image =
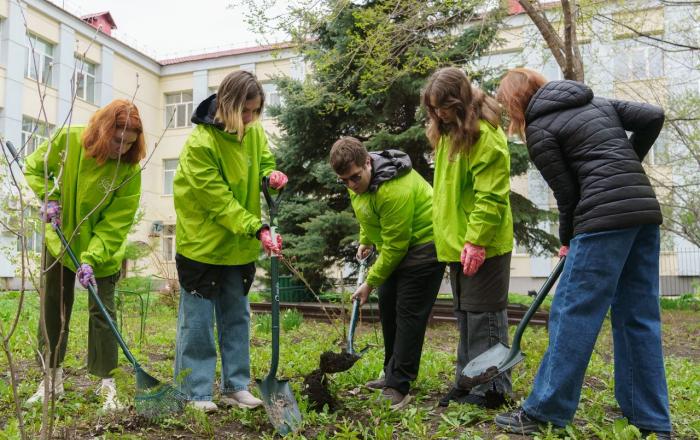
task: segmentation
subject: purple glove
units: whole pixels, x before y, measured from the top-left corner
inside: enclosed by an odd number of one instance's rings
[[[54,223],[60,225],[60,221],[61,209],[59,202],[55,200],[49,200],[46,204],[41,207],[40,212],[43,221],[47,223]]]
[[[93,284],[91,285],[96,286],[96,280],[94,276],[94,272],[92,267],[88,264],[84,263],[80,265],[80,266],[77,272],[78,280],[81,285],[86,288],[88,287],[88,284]]]

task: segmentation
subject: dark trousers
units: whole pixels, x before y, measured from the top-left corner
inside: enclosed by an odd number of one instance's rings
[[[69,327],[74,299],[75,273],[55,260],[46,250],[44,254],[46,268],[53,265],[46,274],[44,319],[48,336],[48,357],[41,364],[54,368],[61,365],[64,359],[69,335]],[[88,349],[88,373],[104,378],[109,377],[118,364],[118,348],[116,339],[110,329],[106,320],[90,295],[89,298]],[[96,278],[98,295],[113,319],[116,323],[114,296],[115,287],[119,277],[119,273],[107,277]],[[39,322],[38,334],[39,350],[42,356],[46,355],[47,345]]]
[[[434,262],[395,270],[382,286],[378,290],[380,316],[385,348],[384,369],[386,386],[396,389],[403,394],[408,393],[411,381],[417,377],[427,323],[443,277],[445,264]]]

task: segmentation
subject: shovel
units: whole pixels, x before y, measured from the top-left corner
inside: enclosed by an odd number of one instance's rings
[[[124,354],[133,366],[136,378],[136,386],[135,407],[138,414],[148,419],[156,420],[168,415],[182,411],[186,403],[186,396],[168,384],[162,383],[154,377],[144,371],[129,349],[101,300],[94,285],[88,284],[87,288],[89,292],[109,326]],[[63,233],[58,222],[53,220],[52,227],[59,238],[67,254],[77,270],[80,264]],[[6,141],[6,145],[15,160],[19,163],[20,156],[11,141]]]
[[[349,370],[360,358],[369,347],[366,347],[359,351],[355,351],[354,346],[354,335],[359,315],[360,301],[359,298],[354,300],[352,309],[347,338],[347,348],[340,353],[335,353],[328,351],[321,354],[320,359],[320,370],[324,373],[336,373]],[[367,261],[371,254],[360,261],[360,265],[358,273],[357,284],[358,289],[363,284],[367,267]]]
[[[546,297],[563,270],[565,257],[562,257],[557,264],[539,291],[517,328],[514,337],[512,347],[500,343],[491,347],[468,363],[461,372],[459,383],[460,388],[470,389],[477,385],[487,383],[497,376],[511,369],[525,358],[525,354],[521,351],[520,346],[523,333],[530,320]]]
[[[272,349],[271,370],[263,380],[257,379],[256,382],[261,394],[264,406],[271,423],[277,432],[284,435],[297,430],[301,422],[301,415],[294,395],[287,380],[279,380],[275,378],[278,367],[279,359],[279,309],[278,256],[273,254],[271,258],[271,293],[272,305],[271,309],[272,331]],[[276,228],[275,224],[277,212],[277,207],[281,193],[273,200],[269,193],[269,179],[265,177],[262,183],[263,192],[269,209],[270,221],[270,227],[273,243],[276,242]]]

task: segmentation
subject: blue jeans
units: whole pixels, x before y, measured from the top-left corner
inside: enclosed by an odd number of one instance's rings
[[[178,316],[175,363],[175,378],[180,390],[189,400],[200,401],[211,401],[217,357],[213,328],[213,317],[216,316],[216,325],[218,336],[218,343],[221,354],[221,392],[225,394],[247,389],[250,379],[249,328],[250,314],[246,288],[243,278],[243,272],[240,266],[234,266],[225,270],[222,276],[220,294],[212,299],[207,299],[181,289]],[[183,378],[177,377],[184,372]]]
[[[615,396],[624,416],[638,428],[654,431],[670,431],[671,427],[667,389],[662,350],[659,298],[659,228],[654,224],[623,229],[576,235],[570,244],[570,249],[551,309],[549,321],[549,345],[535,378],[533,389],[522,407],[529,416],[559,426],[564,426],[572,421],[579,402],[584,375],[605,316],[610,309],[614,350],[615,376]]]

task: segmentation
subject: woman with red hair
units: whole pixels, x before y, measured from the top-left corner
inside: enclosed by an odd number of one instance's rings
[[[137,107],[127,100],[115,100],[95,113],[87,126],[71,126],[63,128],[26,158],[26,181],[42,202],[41,215],[47,223],[58,222],[80,262],[80,267],[74,267],[51,225],[47,225],[45,247],[43,254],[46,269],[44,310],[42,314],[46,329],[47,341],[40,322],[38,334],[41,367],[50,369],[49,378],[54,382],[48,387],[57,396],[63,393],[63,375],[61,366],[66,351],[76,275],[81,286],[95,285],[101,300],[114,320],[114,291],[124,256],[127,235],[133,223],[139,203],[141,187],[141,170],[139,163],[146,153],[142,124]],[[88,372],[102,378],[99,394],[103,397],[103,410],[112,411],[120,408],[111,371],[117,367],[118,346],[106,320],[90,296],[89,299]],[[45,395],[43,381],[27,403],[42,402]]]
[[[662,350],[659,302],[659,266],[661,210],[653,189],[641,163],[660,133],[664,120],[664,110],[653,105],[595,97],[591,89],[583,83],[568,80],[547,82],[543,76],[532,70],[521,68],[509,71],[502,80],[497,97],[510,118],[510,132],[519,134],[526,142],[530,157],[554,193],[559,211],[560,255],[567,257],[551,308],[549,322],[549,345],[535,378],[532,391],[519,409],[496,417],[496,424],[514,433],[533,433],[546,423],[562,427],[571,423],[579,402],[584,377],[600,328],[609,310],[614,344],[615,395],[624,416],[646,436],[653,432],[657,439],[670,439],[671,424]]]

